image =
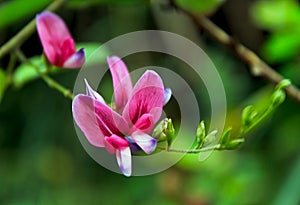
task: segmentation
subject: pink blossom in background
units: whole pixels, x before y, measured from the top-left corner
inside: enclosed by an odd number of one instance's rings
[[[155,150],[157,142],[151,135],[153,129],[155,124],[160,118],[163,106],[170,97],[171,93],[170,89],[165,90],[161,78],[156,72],[149,70],[145,72],[133,87],[127,68],[123,61],[119,57],[113,57],[108,57],[107,61],[112,75],[114,91],[114,98],[116,111],[107,105],[104,100],[97,92],[92,89],[86,81],[86,94],[79,94],[74,98],[72,110],[75,121],[91,144],[97,147],[105,147],[108,152],[116,155],[117,161],[121,171],[126,176],[130,176],[132,172],[131,163],[131,153],[139,149],[143,150],[145,153],[150,154]]]
[[[38,34],[40,39],[46,56],[50,63],[53,65],[64,68],[79,68],[84,64],[85,60],[85,54],[83,48],[76,52],[76,49],[74,41],[67,27],[64,22],[60,17],[53,13],[49,12],[44,12],[37,15],[36,18],[36,23]]]

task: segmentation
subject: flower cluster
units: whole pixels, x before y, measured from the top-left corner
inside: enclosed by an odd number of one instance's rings
[[[97,147],[105,147],[108,152],[116,155],[117,161],[121,171],[126,176],[130,176],[132,171],[131,164],[131,154],[138,150],[142,150],[149,155],[156,149],[157,140],[150,135],[156,123],[160,119],[162,112],[163,105],[170,99],[171,94],[170,89],[165,89],[161,78],[156,72],[148,70],[143,74],[133,88],[132,82],[125,64],[120,57],[108,57],[107,60],[113,80],[115,110],[112,109],[97,92],[92,89],[86,80],[86,94],[80,94],[75,97],[73,101],[73,106],[72,110],[75,121],[91,144]]]

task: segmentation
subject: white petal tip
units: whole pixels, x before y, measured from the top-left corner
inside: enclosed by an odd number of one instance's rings
[[[172,90],[169,88],[165,88],[164,91],[164,105],[166,105],[169,101],[171,98],[172,94]]]

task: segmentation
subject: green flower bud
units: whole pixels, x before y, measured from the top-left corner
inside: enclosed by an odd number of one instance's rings
[[[258,113],[254,108],[252,105],[251,105],[247,106],[247,107],[243,109],[242,116],[242,126],[244,127],[248,127],[253,123],[255,119],[258,115]]]
[[[232,128],[230,127],[228,128],[227,129],[223,134],[220,140],[220,144],[223,145],[227,143],[230,139]]]
[[[232,140],[228,142],[223,146],[222,147],[222,148],[227,149],[234,149],[238,148],[241,144],[243,144],[245,140],[243,139],[245,138],[239,138]]]
[[[167,130],[168,118],[166,118],[164,119],[158,123],[154,130],[152,134],[152,136],[158,140],[160,143],[160,141],[164,141],[166,140],[166,136],[165,132],[166,128]]]
[[[196,133],[196,139],[197,143],[196,148],[197,149],[201,147],[203,145],[206,133],[205,129],[205,125],[204,121],[201,121],[199,125],[198,126]]]
[[[164,132],[166,136],[168,145],[169,147],[175,138],[175,129],[172,122],[172,119],[167,119],[167,127]]]
[[[284,91],[280,90],[276,90],[273,94],[271,98],[272,104],[275,107],[283,103],[285,99],[286,95]]]

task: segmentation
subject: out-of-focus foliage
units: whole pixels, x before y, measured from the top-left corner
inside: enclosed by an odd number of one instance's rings
[[[2,98],[9,82],[9,78],[5,72],[0,67],[0,104],[2,99]]]
[[[300,6],[298,1],[292,0],[274,0],[268,1],[264,1],[257,1],[253,6],[251,12],[253,18],[257,24],[262,28],[267,30],[271,32],[270,36],[263,48],[263,54],[269,62],[276,63],[289,61],[299,53],[300,45]]]
[[[151,0],[84,0],[86,1],[78,0],[69,0],[68,4],[72,7],[82,7],[105,4],[117,5],[120,4],[129,5],[127,4],[146,3],[150,1]]]
[[[17,67],[13,75],[12,81],[13,81],[14,86],[19,87],[24,86],[22,85],[28,83],[28,82],[40,77],[38,72],[31,64],[23,63],[25,64],[21,64],[18,68]],[[46,72],[46,68],[42,59],[40,56],[36,56],[28,60],[33,64],[38,68],[39,68],[40,72]]]
[[[0,105],[0,204],[16,205],[23,204],[116,204],[167,205],[218,204],[222,205],[237,204],[287,204],[296,205],[300,203],[299,162],[300,158],[299,147],[299,124],[300,118],[299,105],[289,99],[281,105],[275,114],[248,136],[242,148],[238,150],[215,152],[204,161],[198,162],[198,155],[188,155],[175,166],[161,173],[150,176],[127,178],[109,171],[99,165],[90,158],[78,140],[74,128],[71,110],[71,102],[55,90],[51,89],[40,79],[26,83],[21,89],[16,89],[12,86],[6,88],[5,95]],[[85,42],[105,42],[121,34],[133,31],[148,29],[158,29],[157,25],[166,19],[155,20],[148,1],[130,0],[95,0],[87,1],[71,0],[57,12],[67,23],[75,39]],[[300,37],[297,30],[299,26],[298,14],[299,6],[296,1],[284,0],[271,0],[269,1],[239,1],[250,2],[252,14],[258,24],[257,30],[268,30],[267,38],[263,38],[263,45],[267,45],[272,36],[277,36],[279,42],[264,51],[267,58],[280,63],[279,71],[294,82],[300,82],[300,71],[296,48]],[[255,109],[262,109],[270,99],[269,93],[273,89],[272,85],[265,88],[266,82],[250,76],[244,64],[231,53],[200,32],[195,32],[198,42],[214,62],[223,81],[227,96],[228,112],[227,125],[233,126],[232,133],[240,126],[242,110],[246,105],[257,103]],[[149,52],[127,56],[124,60],[131,71],[140,67],[152,65],[165,67],[179,73],[191,86],[199,103],[202,119],[209,123],[210,116],[209,97],[202,82],[188,66],[176,58]],[[42,1],[8,1],[1,2],[0,10],[1,22],[8,22],[5,27],[1,27],[0,39],[3,43],[16,33],[14,29],[16,21],[24,25],[28,22],[23,14],[29,8],[30,12],[25,15],[32,17],[43,8]],[[33,35],[21,48],[30,59],[40,56],[42,49],[37,35]],[[67,70],[51,76],[69,89],[73,88],[78,70]],[[229,19],[236,25],[235,18],[227,18],[232,12],[222,13],[227,1],[213,8],[222,11],[216,15],[210,13],[217,24],[227,28]],[[174,123],[176,130],[180,124],[180,111],[173,97],[164,110]],[[111,77],[107,73],[98,89],[105,99],[111,99],[112,89]],[[186,34],[197,31],[193,24],[182,26],[168,18],[166,23],[178,27],[179,35],[182,28]],[[205,8],[207,1],[179,1],[198,12],[195,8]],[[10,2],[21,2],[24,10],[6,11]],[[7,79],[6,70],[0,69],[0,95]],[[88,56],[98,45],[82,45],[76,42],[78,47],[85,47]],[[6,69],[7,65],[1,58],[0,67]],[[196,128],[185,134],[195,136]],[[165,13],[173,11],[160,9]],[[103,62],[107,53],[103,52]]]
[[[51,0],[38,0],[40,1],[32,0],[26,0],[25,4],[23,0],[12,0],[10,1],[0,2],[0,29],[2,29],[7,26],[18,22],[22,20],[21,19],[30,17],[34,17],[34,14],[40,11],[46,7],[50,2],[51,4]]]
[[[215,11],[225,0],[200,0],[202,1],[196,0],[187,0],[189,1],[183,0],[175,0],[178,5],[182,7],[190,10],[195,12],[208,13]]]

